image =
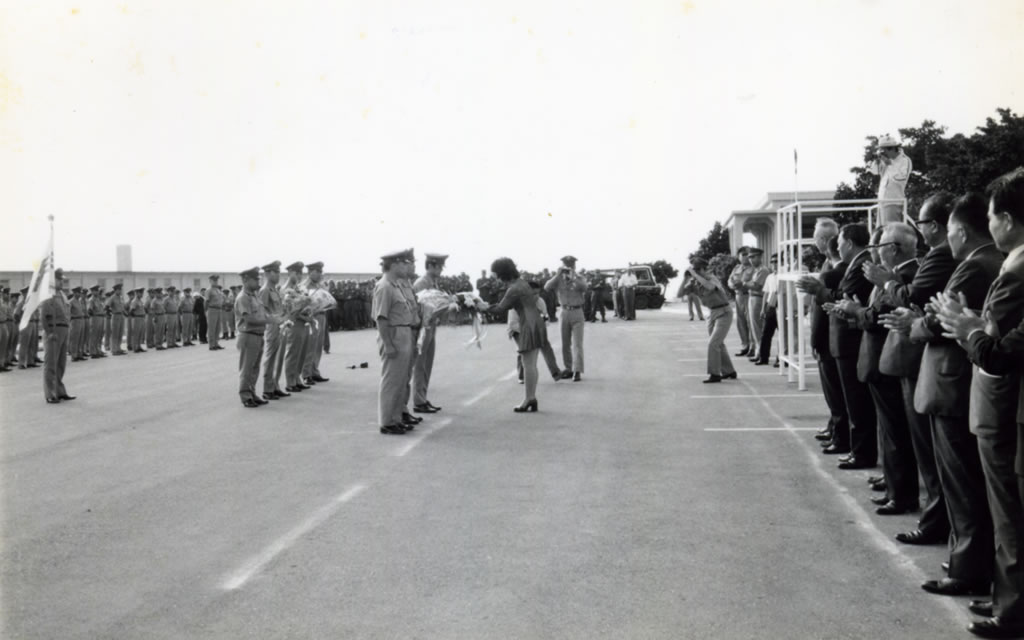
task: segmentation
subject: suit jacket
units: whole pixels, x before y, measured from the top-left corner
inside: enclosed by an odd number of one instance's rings
[[[979,368],[972,383],[971,427],[973,432],[981,434],[990,432],[985,427],[997,430],[1017,428],[1014,422],[1024,423],[1024,409],[1020,399],[1024,391],[1024,359],[1021,355],[1021,338],[1018,333],[1024,320],[1024,252],[1017,251],[1005,260],[1000,273],[991,286],[985,301],[983,316],[989,321],[985,332],[976,332],[970,336],[965,346],[969,357]],[[994,413],[987,424],[980,419],[986,417],[980,412],[986,407],[980,407],[977,415],[973,404],[976,389],[979,385],[985,397],[992,400]],[[980,421],[975,425],[975,417]]]
[[[829,315],[823,311],[820,301],[816,298],[811,303],[810,323],[811,327],[811,346],[822,358],[831,359],[829,339]],[[846,262],[839,262],[834,266],[821,272],[820,276],[825,288],[831,290],[838,288],[847,267]]]
[[[919,379],[915,389],[914,406],[918,413],[949,416],[967,416],[972,376],[972,367],[966,352],[955,341],[942,337],[943,330],[934,314],[916,320],[911,330],[911,339],[926,344],[922,359]],[[992,243],[977,250],[960,263],[945,287],[945,293],[954,296],[962,292],[966,297],[969,309],[981,310],[989,288],[998,275],[1004,258]]]
[[[912,304],[922,308],[929,302],[932,296],[944,290],[957,266],[948,244],[940,247],[931,249],[921,260],[915,276],[912,280],[891,288],[890,293],[898,306],[908,307]]]
[[[895,375],[882,369],[881,362],[885,345],[891,333],[879,321],[880,316],[896,309],[892,299],[884,293],[882,289],[874,288],[870,299],[871,303],[858,314],[857,321],[859,327],[864,331],[859,348],[857,367],[858,379],[864,382],[871,382],[879,379],[881,375]],[[897,267],[896,274],[902,283],[912,281],[917,269],[917,263],[915,259]]]
[[[859,299],[863,305],[868,303],[873,286],[863,273],[862,265],[870,259],[870,252],[866,249],[853,258],[848,266],[838,286],[834,289],[822,289],[819,293],[818,299],[820,303],[841,301],[845,295]],[[861,329],[849,325],[846,319],[831,315],[829,319],[829,330],[830,352],[834,358],[847,358],[856,357],[859,350],[862,333]]]
[[[911,341],[909,335],[890,331],[887,336],[880,359],[879,368],[881,373],[898,377],[917,378],[923,353],[923,345]],[[915,283],[923,276],[927,278],[933,276],[924,272],[924,262],[919,264],[916,260],[897,267],[897,275],[900,279],[901,284],[891,291],[887,301],[894,306],[904,306],[897,292],[909,287],[913,288]],[[942,286],[948,282],[949,274],[945,275]]]

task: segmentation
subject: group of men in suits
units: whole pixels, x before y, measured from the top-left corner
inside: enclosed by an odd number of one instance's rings
[[[811,298],[811,341],[831,419],[817,435],[825,455],[838,455],[840,469],[869,469],[881,460],[883,475],[868,478],[880,516],[922,511],[917,529],[895,535],[904,544],[947,544],[949,553],[945,577],[921,584],[932,594],[992,596],[969,603],[971,611],[984,617],[968,627],[980,637],[1024,637],[1024,167],[993,181],[986,196],[973,193],[958,197],[939,192],[926,199],[914,224],[890,222],[871,233],[865,224],[847,224],[840,229],[830,218],[817,221],[814,242],[829,258],[818,274],[801,278],[797,287]],[[918,248],[921,241],[928,246],[922,256]]]

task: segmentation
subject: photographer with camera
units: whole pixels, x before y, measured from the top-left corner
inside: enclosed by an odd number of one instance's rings
[[[545,283],[544,290],[556,292],[562,311],[560,318],[563,360],[565,367],[562,373],[562,379],[571,378],[575,381],[580,381],[584,370],[583,333],[585,319],[583,309],[587,287],[587,283],[576,274],[575,266],[578,258],[568,255],[561,259],[563,264],[554,276]]]

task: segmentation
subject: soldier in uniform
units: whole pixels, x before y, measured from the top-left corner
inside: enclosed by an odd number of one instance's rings
[[[174,286],[167,286],[167,294],[164,300],[164,334],[166,341],[166,348],[178,348],[176,341],[179,302],[176,297],[177,291]]]
[[[10,370],[7,364],[7,352],[8,338],[13,322],[13,310],[10,304],[10,288],[4,287],[0,289],[0,372],[5,372]]]
[[[303,384],[328,382],[329,379],[321,375],[319,365],[324,348],[327,327],[326,318],[326,308],[314,308],[313,312],[314,326],[306,354],[306,358],[303,367]],[[302,284],[310,296],[316,291],[325,288],[321,281],[323,273],[323,261],[306,264],[307,278]]]
[[[211,285],[207,288],[204,300],[207,319],[207,331],[209,350],[215,350],[224,349],[219,344],[222,329],[221,325],[225,296],[219,284],[219,276],[215,274],[208,277]]]
[[[9,326],[7,366],[12,367],[18,365],[18,348],[19,328],[23,313],[23,298],[19,292],[11,292],[11,312],[12,322]]]
[[[113,356],[125,355],[126,351],[122,348],[122,339],[124,335],[124,324],[126,313],[126,306],[122,296],[123,284],[115,284],[113,288],[113,295],[109,297],[106,304],[110,317],[110,336],[108,344]]]
[[[163,288],[158,288],[153,289],[153,297],[151,297],[149,305],[149,311],[151,315],[154,329],[154,341],[156,350],[165,350],[164,342],[166,318],[165,303],[163,293]]]
[[[224,293],[224,302],[222,308],[222,332],[221,339],[224,340],[234,339],[236,330],[234,312],[234,303],[238,294],[238,286],[230,286]]]
[[[382,372],[378,401],[378,418],[381,434],[402,435],[415,425],[404,425],[402,417],[402,400],[407,392],[408,384],[408,374],[413,352],[413,309],[408,297],[403,293],[400,282],[405,272],[405,260],[411,261],[411,250],[382,256],[383,277],[376,284],[373,296],[373,315],[377,326],[379,351],[382,363]]]
[[[70,295],[66,298],[69,304],[70,332],[67,344],[68,351],[72,361],[76,361],[80,360],[78,349],[78,343],[84,327],[84,309],[78,295],[82,288],[77,286],[70,289]]]
[[[53,404],[76,399],[68,394],[63,382],[67,359],[69,335],[69,325],[71,321],[71,303],[63,292],[64,270],[57,268],[54,273],[54,281],[55,291],[53,297],[44,300],[40,306],[40,314],[46,337],[44,355],[44,396],[47,403]]]
[[[131,345],[133,353],[143,353],[146,351],[142,346],[150,327],[146,312],[146,307],[143,299],[144,289],[139,288],[133,291],[134,295],[129,304],[129,310],[131,325]]]
[[[409,402],[412,396],[412,386],[413,372],[416,356],[416,348],[422,328],[422,317],[412,284],[412,278],[415,273],[415,260],[413,250],[409,249],[403,259],[403,275],[398,281],[401,290],[409,302],[413,318],[411,326],[412,332],[413,351],[409,361],[409,365],[404,390],[401,401],[401,413],[403,424],[407,430],[413,428],[424,419],[413,415],[409,411]]]
[[[179,315],[181,327],[182,346],[194,346],[193,338],[195,330],[195,316],[194,309],[195,301],[190,287],[183,288],[183,295],[179,307]]]
[[[100,285],[95,285],[89,288],[91,294],[88,299],[86,310],[89,328],[86,349],[88,356],[92,358],[101,358],[106,356],[102,351],[103,321],[106,314],[102,297],[102,291]]]
[[[429,325],[422,327],[423,337],[422,343],[418,351],[414,354],[415,360],[413,378],[414,397],[413,410],[418,413],[434,413],[442,409],[430,403],[427,396],[435,352],[435,342],[437,321],[432,321]],[[448,255],[425,253],[425,265],[426,273],[417,279],[413,286],[414,293],[429,289],[441,289],[440,278]],[[436,319],[441,319],[439,314]]]
[[[233,314],[236,320],[238,341],[235,345],[239,351],[239,394],[244,407],[251,408],[268,403],[257,396],[256,387],[263,350],[265,328],[268,321],[268,316],[257,294],[259,286],[259,269],[255,267],[240,273],[244,288],[235,298]]]
[[[751,270],[750,280],[745,283],[748,296],[749,319],[748,324],[750,347],[748,354],[750,361],[756,361],[759,357],[758,353],[763,330],[762,312],[764,305],[764,286],[770,272],[763,264],[763,250],[759,248],[750,248],[748,252]]]
[[[283,342],[281,325],[286,320],[281,292],[277,289],[280,278],[280,261],[275,261],[262,267],[266,280],[257,295],[267,314],[264,337],[263,374],[264,383],[262,396],[264,400],[275,400],[292,395],[281,390],[279,382],[284,362],[285,346]]]
[[[101,344],[101,350],[106,351],[113,351],[111,344],[111,314],[109,310],[109,303],[115,292],[111,290],[105,292],[102,304],[103,318],[103,332]]]
[[[37,366],[37,361],[39,330],[40,311],[38,306],[33,312],[25,328],[20,331],[19,339],[18,362],[19,369],[33,368]],[[28,287],[21,289],[22,297],[22,309],[28,297]]]
[[[295,393],[310,388],[302,382],[302,368],[304,364],[309,341],[310,325],[312,318],[311,301],[299,281],[305,265],[301,262],[294,262],[286,267],[288,280],[281,289],[283,308],[287,318],[282,326],[282,336],[284,355],[284,365],[286,384],[285,391]]]
[[[584,368],[584,348],[583,344],[584,330],[583,299],[588,285],[582,277],[577,276],[575,269],[577,259],[570,255],[562,258],[563,266],[559,268],[558,273],[544,284],[544,290],[556,292],[562,309],[561,326],[562,355],[565,368],[562,374],[563,379],[571,378],[575,381],[580,381]]]
[[[752,271],[746,247],[741,247],[738,251],[737,256],[740,262],[733,269],[728,278],[728,285],[735,293],[736,314],[735,314],[737,330],[741,340],[741,351],[735,354],[737,357],[748,356],[752,354],[754,349],[749,327],[749,299],[745,284],[751,279]]]

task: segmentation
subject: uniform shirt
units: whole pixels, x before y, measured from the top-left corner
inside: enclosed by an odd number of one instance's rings
[[[706,288],[696,281],[694,283],[695,291],[703,305],[711,309],[725,306],[729,304],[726,294],[722,291],[720,281],[715,275],[709,275],[705,278],[716,287],[710,289]]]
[[[637,285],[638,281],[637,277],[631,272],[626,272],[619,280],[619,287],[634,287]]]
[[[141,298],[142,297],[135,297],[130,301],[129,306],[130,314],[134,317],[142,317],[146,315],[145,305]]]
[[[182,314],[190,314],[194,312],[194,301],[193,297],[190,293],[189,295],[183,297],[179,306],[179,312]]]
[[[105,307],[111,314],[120,315],[125,312],[125,304],[123,299],[120,294],[116,293],[105,302]]]
[[[750,265],[743,265],[742,263],[735,266],[728,278],[729,287],[739,296],[747,295],[747,292],[743,285],[747,283],[751,280],[753,269]]]
[[[208,287],[204,298],[206,309],[220,310],[224,307],[225,299],[223,291],[219,285]]]
[[[151,315],[164,315],[165,313],[163,301],[161,298],[155,297],[150,299],[147,310]]]
[[[374,287],[372,313],[374,319],[384,318],[392,326],[412,326],[414,318],[412,308],[398,281],[392,281],[383,276]]]
[[[69,302],[69,310],[71,319],[76,319],[83,318],[85,315],[84,305],[78,296],[73,296]]]
[[[748,293],[752,296],[758,296],[762,295],[765,282],[769,272],[767,268],[763,266],[756,267],[751,267],[750,274],[750,279],[747,284],[749,288]]]
[[[11,320],[12,315],[9,303],[0,301],[0,324]]]
[[[283,305],[281,293],[277,287],[271,285],[268,280],[258,292],[258,298],[268,314],[274,316],[279,316],[283,310]]]
[[[15,305],[13,313],[13,318],[16,323],[20,323],[20,321],[23,315],[23,311],[25,303],[24,297],[21,299],[19,299],[18,303]]]
[[[178,311],[179,302],[172,296],[168,296],[165,300],[164,305],[165,314],[176,315]]]
[[[400,289],[407,299],[409,304],[412,315],[412,321],[411,325],[414,329],[421,325],[422,321],[418,303],[415,292],[409,280],[403,278],[398,281]]]
[[[89,300],[88,311],[88,315],[93,317],[105,315],[105,308],[104,301],[98,296],[94,296]]]
[[[583,278],[577,276],[571,282],[560,274],[551,278],[545,283],[544,288],[547,291],[555,291],[557,294],[558,302],[562,307],[573,306],[582,307],[584,303],[584,297],[587,285]]]
[[[237,331],[254,334],[262,336],[268,320],[266,309],[255,294],[243,290],[235,299],[233,307]]]
[[[877,160],[867,166],[867,170],[874,175],[881,175],[878,192],[878,199],[903,199],[905,195],[905,189],[912,170],[912,161],[901,149],[896,157],[886,165]]]
[[[224,293],[224,299],[222,305],[222,310],[231,312],[234,308],[236,300],[236,294],[232,291],[228,290],[228,291]]]
[[[55,291],[54,296],[43,301],[40,306],[40,314],[44,321],[44,328],[51,330],[54,326],[59,325],[68,326],[71,318],[70,302],[61,289],[60,291]]]

